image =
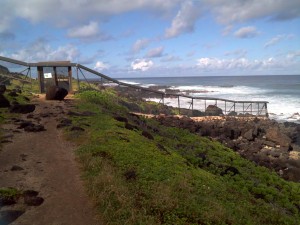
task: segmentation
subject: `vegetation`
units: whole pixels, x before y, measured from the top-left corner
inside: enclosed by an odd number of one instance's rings
[[[0,199],[5,198],[16,198],[22,194],[22,192],[14,188],[0,188]]]
[[[79,94],[76,109],[83,112],[92,112],[83,116],[74,114],[71,118],[74,126],[84,127],[85,132],[72,129],[66,131],[69,139],[79,144],[77,155],[82,167],[83,175],[89,195],[93,198],[101,219],[107,224],[276,224],[300,224],[300,184],[286,181],[282,179],[273,172],[244,159],[233,151],[212,140],[195,135],[186,130],[162,126],[155,120],[136,117],[128,112],[133,108],[141,112],[151,111],[158,112],[161,104],[140,102],[120,96],[112,88],[100,92],[87,90]],[[14,97],[4,94],[11,101],[26,102],[26,97],[30,97],[30,92],[39,86],[24,84],[22,95]],[[0,199],[15,199],[21,194],[19,190],[3,187],[0,191]],[[8,118],[7,109],[1,109],[0,123]],[[18,81],[12,81],[12,86],[8,86],[9,89],[14,89],[23,85]],[[82,85],[83,89],[90,89],[86,86]]]
[[[118,104],[125,100],[111,90],[101,92],[87,91],[80,94],[77,106],[77,111],[89,111],[95,113],[88,116],[72,116],[73,124],[85,127],[86,132],[74,131],[68,131],[69,138],[78,142],[80,146],[77,152],[78,158],[82,164],[83,174],[89,194],[94,200],[100,215],[106,224],[300,224],[300,184],[285,181],[269,170],[244,159],[231,150],[214,141],[190,133],[183,129],[165,127],[153,120],[139,118],[128,113],[127,108]]]

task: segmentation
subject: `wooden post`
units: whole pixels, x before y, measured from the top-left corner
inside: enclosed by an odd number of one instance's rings
[[[267,107],[267,103],[265,103],[265,107],[266,113],[265,114],[268,119],[269,116]]]
[[[54,81],[56,86],[58,86],[58,84],[57,71],[55,65],[53,68],[54,74]]]
[[[45,91],[44,80],[43,67],[39,66],[37,67],[38,75],[39,87],[40,93],[44,93]]]
[[[78,91],[80,91],[80,85],[78,71],[78,67],[76,67],[76,71],[77,81]]]
[[[178,95],[178,105],[179,115],[180,113],[180,100]]]
[[[194,109],[193,104],[194,102],[193,101],[194,99],[192,97],[192,117],[193,115],[193,107]]]
[[[73,91],[72,86],[72,69],[70,65],[68,68],[68,72],[69,86],[69,92],[72,92]]]

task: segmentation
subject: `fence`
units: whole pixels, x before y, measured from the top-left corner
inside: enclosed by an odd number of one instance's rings
[[[100,78],[99,83],[104,84],[108,83],[118,85],[118,87],[125,87],[124,92],[128,90],[128,89],[132,89],[138,92],[148,92],[150,97],[152,95],[151,101],[152,99],[160,103],[168,105],[167,101],[171,99],[173,100],[176,99],[177,101],[176,105],[180,115],[184,111],[188,110],[188,114],[191,116],[196,116],[201,115],[203,116],[212,114],[208,110],[208,106],[212,105],[221,109],[223,114],[227,116],[263,116],[268,117],[267,101],[236,101],[227,99],[207,97],[192,96],[188,95],[167,93],[165,92],[139,86],[122,82],[116,79],[114,79],[99,72],[91,69],[80,64],[74,63],[66,63],[66,65],[61,64],[60,62],[59,66],[70,66],[76,70],[76,78],[77,82],[78,90],[80,90],[80,80],[85,80],[86,83],[91,87],[89,78],[88,80],[86,74],[87,73],[94,75]],[[0,56],[0,61],[3,61],[22,66],[27,68],[21,72],[27,71],[25,78],[31,77],[31,68],[36,67],[42,63],[28,63]],[[54,62],[46,62],[42,65],[47,66],[56,66]],[[174,100],[173,105],[174,107]]]

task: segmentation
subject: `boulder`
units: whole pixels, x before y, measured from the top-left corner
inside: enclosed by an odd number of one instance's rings
[[[33,112],[35,109],[35,105],[31,104],[26,104],[24,105],[20,104],[18,105],[14,105],[10,108],[10,112],[13,113],[20,113],[25,114]]]
[[[243,137],[247,139],[248,141],[252,141],[254,138],[253,133],[253,129],[248,130],[246,133],[244,133]]]
[[[41,197],[26,195],[24,197],[24,203],[29,206],[37,206],[41,205],[44,201],[45,200]]]
[[[0,65],[0,72],[4,73],[6,73],[4,74],[9,73],[9,69],[7,67]]]
[[[6,90],[6,85],[2,84],[0,86],[0,94],[3,94]]]
[[[0,96],[0,108],[5,108],[10,107],[10,103],[5,97],[5,95],[4,97],[1,93]]]
[[[18,93],[16,91],[12,90],[7,94],[12,97],[17,97],[18,95]]]
[[[229,116],[237,116],[238,115],[237,112],[233,111],[231,111],[231,112],[226,115]]]
[[[128,119],[124,117],[120,116],[115,116],[114,119],[120,122],[123,122],[128,123]]]
[[[23,214],[25,213],[25,211],[19,210],[7,210],[9,209],[1,211],[0,212],[0,220],[1,224],[10,224]]]
[[[46,100],[62,100],[67,96],[68,92],[66,89],[56,86],[51,86],[47,89],[46,94]]]
[[[214,105],[210,105],[206,108],[206,112],[205,110],[206,115],[211,116],[218,116],[223,115],[223,113],[222,109]]]
[[[266,138],[267,140],[275,143],[281,146],[286,147],[291,145],[291,139],[286,135],[281,132],[280,131],[278,127],[272,127],[268,129],[267,128],[266,134]]]

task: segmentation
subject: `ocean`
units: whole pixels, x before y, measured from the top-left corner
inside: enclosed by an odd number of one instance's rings
[[[130,78],[120,79],[121,81],[146,87],[153,86],[162,86],[162,90],[167,88],[180,90],[184,95],[187,91],[193,92],[189,95],[199,96],[203,96],[221,98],[239,101],[268,101],[268,111],[271,119],[274,119],[278,121],[287,121],[300,123],[300,75],[281,75],[273,76],[269,75],[267,76],[222,76],[200,77],[166,77],[144,78]],[[164,103],[176,107],[177,103],[176,99],[167,99]],[[180,106],[187,108],[189,107],[189,102],[183,104]],[[148,99],[150,100],[159,101],[159,99]]]

